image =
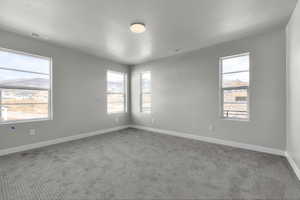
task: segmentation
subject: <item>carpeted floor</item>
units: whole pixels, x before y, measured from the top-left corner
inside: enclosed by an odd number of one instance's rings
[[[7,156],[0,157],[0,180],[1,188],[0,200],[54,200],[58,199],[69,200],[126,199],[220,199],[300,199],[300,184],[285,158],[266,154],[217,145],[170,136],[162,135],[134,129],[129,129],[116,132],[21,153]]]

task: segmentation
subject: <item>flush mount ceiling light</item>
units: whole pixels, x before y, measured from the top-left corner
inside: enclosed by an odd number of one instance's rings
[[[146,28],[144,23],[132,23],[130,26],[130,30],[134,33],[141,33],[145,32]]]

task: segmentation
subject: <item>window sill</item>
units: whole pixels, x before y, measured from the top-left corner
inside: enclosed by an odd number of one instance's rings
[[[25,120],[20,120],[10,121],[4,122],[0,122],[0,126],[3,125],[17,124],[26,123],[36,122],[49,121],[54,120],[51,118],[41,118],[43,119],[39,119]]]
[[[222,117],[219,119],[226,121],[231,121],[244,122],[250,122],[250,119],[246,119],[232,118],[222,118]]]
[[[140,114],[149,115],[153,114],[150,112],[140,112]]]
[[[127,112],[116,112],[112,113],[107,113],[107,115],[121,115],[129,113]]]

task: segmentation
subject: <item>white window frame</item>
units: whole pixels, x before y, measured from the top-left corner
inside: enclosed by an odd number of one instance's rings
[[[3,51],[9,52],[22,55],[34,57],[48,60],[49,62],[49,75],[49,79],[50,83],[49,84],[50,88],[48,89],[43,89],[48,91],[48,117],[44,118],[25,119],[23,120],[15,120],[3,121],[5,122],[0,121],[0,125],[11,124],[24,123],[33,122],[44,121],[53,120],[53,88],[52,84],[53,80],[52,79],[53,75],[52,57],[48,57],[35,54],[28,53],[26,52],[9,49],[0,47],[0,50]],[[40,88],[26,87],[3,87],[3,89],[11,89],[30,90],[44,90]],[[12,69],[8,69],[12,71],[24,72],[40,74],[46,75],[44,73],[34,72],[24,70]],[[1,109],[1,100],[2,102],[1,95],[2,93],[0,91],[0,109]],[[1,117],[2,111],[0,110],[0,119]],[[0,67],[0,69],[5,69],[5,67]]]
[[[250,96],[251,74],[251,56],[250,52],[244,52],[246,53],[235,54],[230,56],[220,57],[219,60],[219,94],[220,104],[219,108],[220,112],[219,114],[221,119],[226,120],[240,121],[244,121],[249,122],[250,120]],[[228,59],[237,57],[241,57],[242,56],[248,56],[249,58],[249,70],[248,68],[249,76],[249,81],[248,86],[241,86],[237,87],[223,88],[223,62],[221,62],[225,59]],[[247,89],[247,106],[248,116],[247,118],[229,117],[224,117],[224,90],[238,90],[241,89]]]
[[[140,73],[140,96],[139,94],[140,98],[140,112],[146,114],[151,114],[152,112],[152,76],[151,71],[144,71]],[[145,74],[146,73],[150,73],[151,78],[150,81],[151,81],[150,84],[151,85],[150,88],[150,92],[144,92],[142,87],[142,83],[143,79],[142,81],[143,74]],[[150,111],[147,111],[149,112],[143,110],[143,95],[146,94],[150,94],[151,96],[151,104]]]
[[[126,72],[117,71],[111,70],[107,70],[106,75],[106,113],[109,115],[120,114],[129,112],[128,111],[128,80],[128,76]],[[108,78],[107,74],[110,72],[111,73],[115,73],[122,74],[124,78],[124,83],[123,81],[124,87],[124,93],[116,93],[108,92]],[[124,99],[124,111],[114,112],[109,112],[108,107],[108,101],[107,101],[109,93],[110,94],[122,94]]]

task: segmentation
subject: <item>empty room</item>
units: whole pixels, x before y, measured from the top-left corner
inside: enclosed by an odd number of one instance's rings
[[[300,16],[300,3],[295,0],[0,0],[0,200],[210,200],[234,199],[300,200],[300,104]]]

